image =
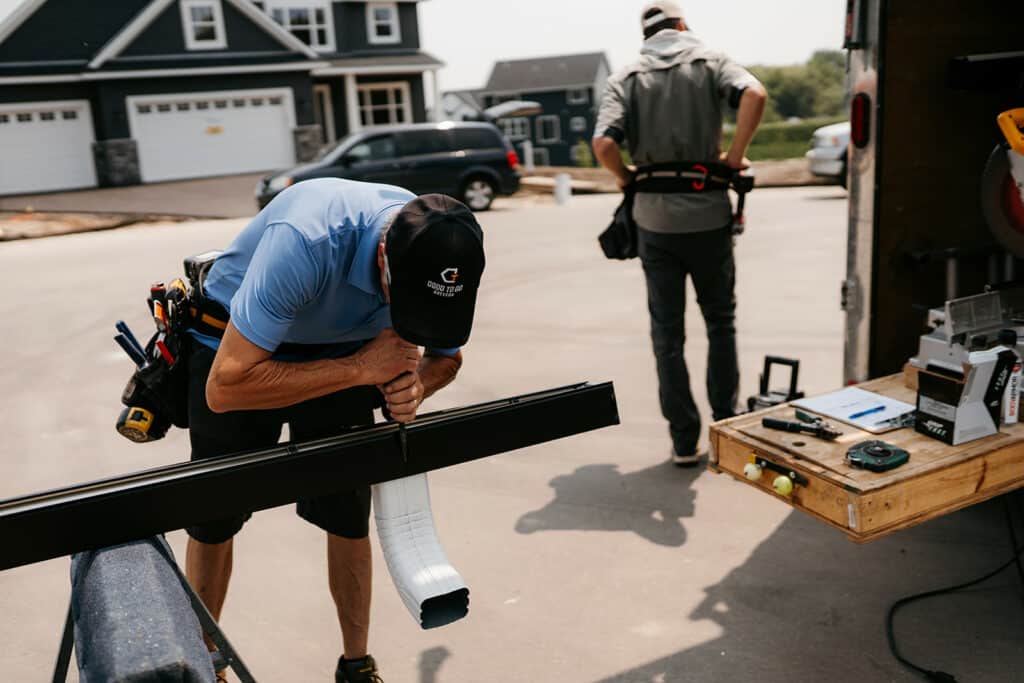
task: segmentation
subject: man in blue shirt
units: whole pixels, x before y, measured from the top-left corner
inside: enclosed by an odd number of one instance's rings
[[[384,407],[396,422],[412,421],[422,400],[452,382],[462,363],[460,347],[468,340],[484,258],[481,229],[469,209],[448,196],[428,195],[419,198],[398,187],[334,179],[317,179],[300,183],[276,196],[217,259],[205,279],[201,309],[221,325],[196,323],[190,363],[189,412],[193,460],[274,445],[287,421],[291,440],[302,441],[338,434],[349,427],[373,423],[373,408]],[[380,681],[367,648],[371,585],[371,554],[368,536],[370,493],[366,486],[298,503],[297,514],[327,532],[329,583],[343,634],[343,652],[335,675],[338,683]],[[188,578],[215,618],[220,616],[232,568],[232,540],[250,515],[190,526],[186,563]]]

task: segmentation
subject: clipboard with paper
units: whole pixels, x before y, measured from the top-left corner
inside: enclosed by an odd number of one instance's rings
[[[853,426],[868,432],[877,434],[913,425],[913,419],[916,406],[855,387],[848,387],[841,390],[818,396],[796,400],[792,405]]]

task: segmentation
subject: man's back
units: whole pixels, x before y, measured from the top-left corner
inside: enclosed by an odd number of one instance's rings
[[[723,54],[709,49],[690,31],[664,30],[646,40],[639,60],[609,79],[595,134],[602,135],[609,127],[620,130],[633,162],[639,167],[657,163],[682,162],[706,163],[719,161],[722,131],[722,109],[734,89],[741,89],[755,82],[749,74]],[[731,209],[725,190],[696,194],[642,194],[637,196],[633,214],[640,226],[656,232],[689,232],[723,227],[731,219]]]

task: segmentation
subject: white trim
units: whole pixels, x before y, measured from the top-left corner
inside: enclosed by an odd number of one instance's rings
[[[389,121],[388,124],[399,123],[407,124],[413,122],[413,117],[410,85],[408,81],[394,81],[390,82],[381,82],[358,84],[356,88],[359,98],[358,102],[359,120],[362,120],[363,109],[361,93],[376,90],[386,90],[389,94],[388,110],[395,110],[399,104],[394,102],[392,93],[396,88],[401,92],[402,100],[401,105],[404,121]],[[372,113],[374,105],[370,104],[370,114],[367,118],[371,122],[363,124],[364,128],[385,124],[376,124],[372,122]]]
[[[313,76],[319,77],[324,76],[355,75],[386,74],[409,74],[422,73],[440,68],[437,64],[423,65],[403,65],[389,66],[385,65],[375,66],[341,67],[328,66],[320,68],[313,72]]]
[[[367,39],[369,44],[374,45],[393,45],[401,42],[401,35],[400,16],[398,6],[396,2],[390,2],[372,1],[366,3],[366,9]],[[374,10],[379,8],[391,10],[392,20],[390,23],[392,34],[391,36],[381,36],[377,35],[377,27],[378,23],[374,17]]]
[[[247,0],[227,0],[238,10],[274,37],[284,45],[304,54],[311,59],[317,59],[321,56],[317,52],[285,30]]]
[[[90,110],[88,100],[80,99],[75,100],[63,100],[20,102],[0,104],[0,112],[12,112],[43,109],[61,109]]]
[[[83,73],[69,80],[95,81],[100,80],[113,80],[135,78],[146,78],[188,76],[219,75],[228,74],[297,71],[306,71],[315,69],[327,62],[310,62],[304,61],[292,63],[214,67],[203,67],[183,69],[160,69],[96,72]],[[0,84],[4,84],[7,79],[0,78]],[[35,82],[29,76],[29,82]]]
[[[287,18],[289,9],[304,9],[310,12],[310,21],[309,28],[312,41],[316,32],[315,11],[319,9],[323,12],[325,22],[323,26],[327,42],[321,46],[308,45],[315,51],[319,53],[332,53],[337,51],[335,31],[331,3],[327,0],[265,0],[264,4],[266,16],[270,16],[273,22],[295,37],[291,32],[290,19],[287,26],[278,23],[272,16],[274,9],[282,10]],[[305,43],[296,37],[299,42]]]
[[[89,68],[96,69],[106,62],[120,55],[174,0],[154,0],[137,17],[128,24],[105,45],[89,64]],[[235,8],[283,45],[293,51],[301,53],[312,59],[320,59],[319,54],[286,31],[246,0],[226,0]]]
[[[182,19],[182,26],[186,49],[191,51],[208,50],[217,50],[227,48],[227,39],[222,7],[220,0],[178,0]],[[212,12],[212,18],[215,37],[209,40],[196,40],[195,35],[195,25],[190,14],[193,8],[210,8]]]
[[[536,118],[536,139],[538,144],[545,144],[562,142],[560,122],[560,117],[557,115],[543,115]],[[554,120],[555,124],[555,136],[550,138],[546,138],[542,136],[543,128],[543,122],[546,120]]]
[[[530,138],[531,127],[530,122],[528,117],[507,117],[496,120],[496,124],[511,141],[518,141]],[[518,134],[514,134],[516,128],[518,128]]]
[[[12,85],[46,83],[56,83],[164,77],[177,77],[290,71],[310,71],[329,64],[328,62],[305,62],[244,66],[210,67],[179,69],[159,69],[122,71],[90,72],[77,74],[59,75],[0,77],[0,85]]]
[[[359,102],[358,93],[356,85],[356,78],[354,74],[346,74],[344,78],[345,82],[345,95],[347,112],[348,132],[353,133],[360,131],[362,128],[360,118]]]
[[[156,0],[144,8],[138,15],[109,40],[88,64],[88,68],[97,69],[104,63],[121,53],[153,21],[171,4],[174,0]]]
[[[577,133],[585,132],[588,128],[587,117],[583,116],[574,116],[570,118],[569,124],[570,132]],[[576,124],[577,124],[578,122],[582,124],[578,129]]]
[[[332,95],[330,84],[322,83],[324,84],[314,84],[313,88],[314,96],[314,107],[316,108],[321,101],[325,104],[320,110],[324,133],[328,144],[333,143],[337,138],[335,128]],[[319,98],[323,96],[322,100]]]
[[[434,69],[429,71],[431,75],[433,103],[432,114],[431,118],[435,122],[442,122],[445,118],[438,70]],[[424,75],[429,72],[424,72]]]
[[[46,0],[26,0],[15,7],[12,13],[5,18],[0,24],[0,44],[5,40],[45,3]]]
[[[83,81],[82,74],[70,74],[68,75],[22,76],[8,77],[0,77],[0,85],[15,85],[26,84],[49,83],[58,83]]]

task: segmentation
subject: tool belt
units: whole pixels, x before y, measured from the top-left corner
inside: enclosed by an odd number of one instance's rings
[[[713,191],[723,191],[729,189],[734,175],[739,175],[728,166],[718,163],[694,162],[666,162],[637,167],[634,184],[635,191],[646,193],[701,193]]]

